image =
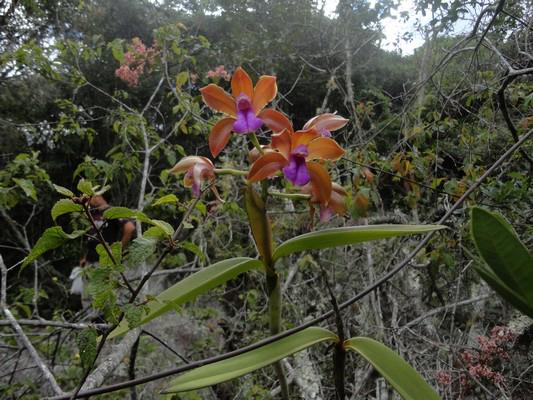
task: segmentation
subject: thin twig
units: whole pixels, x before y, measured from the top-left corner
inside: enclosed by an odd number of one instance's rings
[[[64,393],[51,372],[36,350],[7,306],[7,270],[2,257],[0,254],[0,266],[2,283],[1,286],[1,307],[6,317],[16,334],[16,339],[18,343],[26,349],[37,366],[41,371],[46,380],[49,384],[56,395],[62,395]]]

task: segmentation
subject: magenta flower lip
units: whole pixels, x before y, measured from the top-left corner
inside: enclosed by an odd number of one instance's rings
[[[233,131],[239,134],[246,134],[254,132],[258,130],[263,125],[263,121],[257,117],[253,109],[251,100],[248,96],[242,93],[236,98],[236,120],[233,125]]]

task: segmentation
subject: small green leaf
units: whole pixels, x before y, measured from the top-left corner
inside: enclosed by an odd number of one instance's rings
[[[336,247],[354,244],[374,240],[384,239],[394,237],[425,233],[446,228],[445,226],[439,225],[366,225],[364,226],[356,226],[336,228],[322,230],[301,235],[288,240],[278,246],[274,251],[274,260],[296,252]]]
[[[169,388],[165,389],[162,393],[174,393],[198,389],[227,381],[244,375],[274,363],[290,355],[303,350],[315,344],[323,342],[334,342],[338,341],[338,337],[332,332],[326,329],[318,327],[311,327],[251,351],[224,360],[200,367],[185,373],[172,381]]]
[[[96,247],[96,250],[99,256],[99,265],[105,267],[115,268],[116,267],[120,268],[121,264],[122,246],[121,242],[116,242],[109,245],[110,252],[113,257],[112,260],[108,252],[102,244],[98,244]]]
[[[182,71],[176,75],[176,89],[180,90],[180,89],[188,80],[189,75],[187,71]]]
[[[86,370],[92,366],[96,356],[97,344],[97,336],[95,328],[87,328],[78,333],[76,340],[83,369]]]
[[[67,197],[74,197],[74,193],[68,189],[64,187],[54,184],[53,185],[53,186],[56,191],[57,192]]]
[[[37,193],[34,185],[32,181],[26,179],[22,179],[12,178],[15,183],[22,189],[26,196],[36,201],[37,199]]]
[[[205,261],[205,255],[201,249],[195,244],[191,242],[187,241],[180,243],[180,247],[191,252],[197,256],[202,262]]]
[[[76,239],[85,233],[85,231],[79,230],[69,234],[65,233],[60,226],[56,226],[46,229],[28,255],[24,260],[22,267],[24,267],[35,260],[43,254],[48,251],[59,247],[69,240]]]
[[[75,204],[71,199],[61,199],[57,202],[56,202],[51,211],[51,215],[54,221],[61,215],[70,213],[75,212],[79,212],[83,211],[83,207],[79,204]]]
[[[108,220],[125,218],[123,219],[137,219],[142,222],[151,223],[151,219],[143,213],[139,211],[134,210],[124,207],[111,207],[107,209],[103,213],[104,218]]]
[[[168,236],[161,228],[156,226],[153,226],[149,228],[144,232],[143,233],[143,237],[147,238],[160,239],[166,239]]]
[[[533,256],[516,235],[511,225],[499,214],[490,212],[478,207],[473,207],[471,211],[471,231],[473,240],[479,253],[488,267],[482,269],[485,273],[484,280],[489,275],[488,283],[500,294],[509,301],[512,296],[517,297],[516,301],[510,301],[514,304],[526,302],[528,309],[533,309]]]
[[[439,400],[440,398],[430,385],[405,361],[396,353],[381,343],[369,338],[363,337],[355,337],[344,342],[344,347],[357,352],[373,365],[373,366],[393,387],[405,400]]]
[[[262,263],[258,260],[245,257],[239,257],[222,261],[205,268],[200,271],[189,276],[164,291],[157,296],[155,301],[151,301],[147,304],[148,312],[144,313],[143,317],[140,322],[141,325],[146,323],[171,310],[191,300],[213,288],[221,285],[229,280],[234,278],[239,275],[252,269],[262,269]],[[122,321],[118,327],[108,337],[112,338],[127,332],[129,328],[127,321]]]
[[[139,265],[151,256],[155,252],[156,248],[157,241],[144,235],[143,237],[139,237],[133,240],[128,247],[127,254],[125,258],[125,263],[130,267],[134,267]]]
[[[174,228],[168,222],[160,220],[157,220],[153,219],[155,220],[150,220],[150,223],[155,226],[159,228],[164,232],[166,236],[172,236],[174,232]]]
[[[95,195],[94,194],[94,192],[93,187],[91,182],[85,179],[81,179],[78,183],[77,188],[80,192],[89,196]]]
[[[125,318],[131,328],[135,328],[135,327],[139,326],[143,313],[143,309],[142,306],[138,306],[131,304],[126,304],[123,308]]]
[[[156,200],[153,204],[155,206],[172,203],[175,204],[179,203],[178,202],[178,198],[173,194],[168,194]]]

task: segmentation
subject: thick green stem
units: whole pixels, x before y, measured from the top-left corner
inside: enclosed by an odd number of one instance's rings
[[[270,331],[273,336],[281,331],[281,320],[282,298],[280,280],[279,275],[275,273],[266,275],[267,291],[269,303],[269,313]],[[289,400],[289,388],[281,362],[276,362],[274,366],[280,385],[282,397],[286,400]]]

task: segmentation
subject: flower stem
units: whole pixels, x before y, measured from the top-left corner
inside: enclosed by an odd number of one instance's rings
[[[214,170],[215,174],[220,175],[224,175],[243,176],[247,176],[249,172],[245,171],[228,168],[218,168]]]
[[[312,197],[311,196],[307,194],[297,193],[288,193],[273,191],[269,191],[268,194],[277,197],[290,199],[295,200],[308,200]]]
[[[282,306],[281,302],[282,297],[281,290],[280,279],[278,274],[274,272],[274,274],[267,274],[266,279],[269,309],[270,332],[272,336],[281,332],[281,312]],[[289,392],[288,385],[282,365],[279,361],[273,364],[280,384],[281,392],[283,399],[289,400]]]
[[[255,133],[250,133],[249,136],[250,140],[254,146],[259,152],[260,154],[264,154],[264,150],[262,149],[257,137]]]

